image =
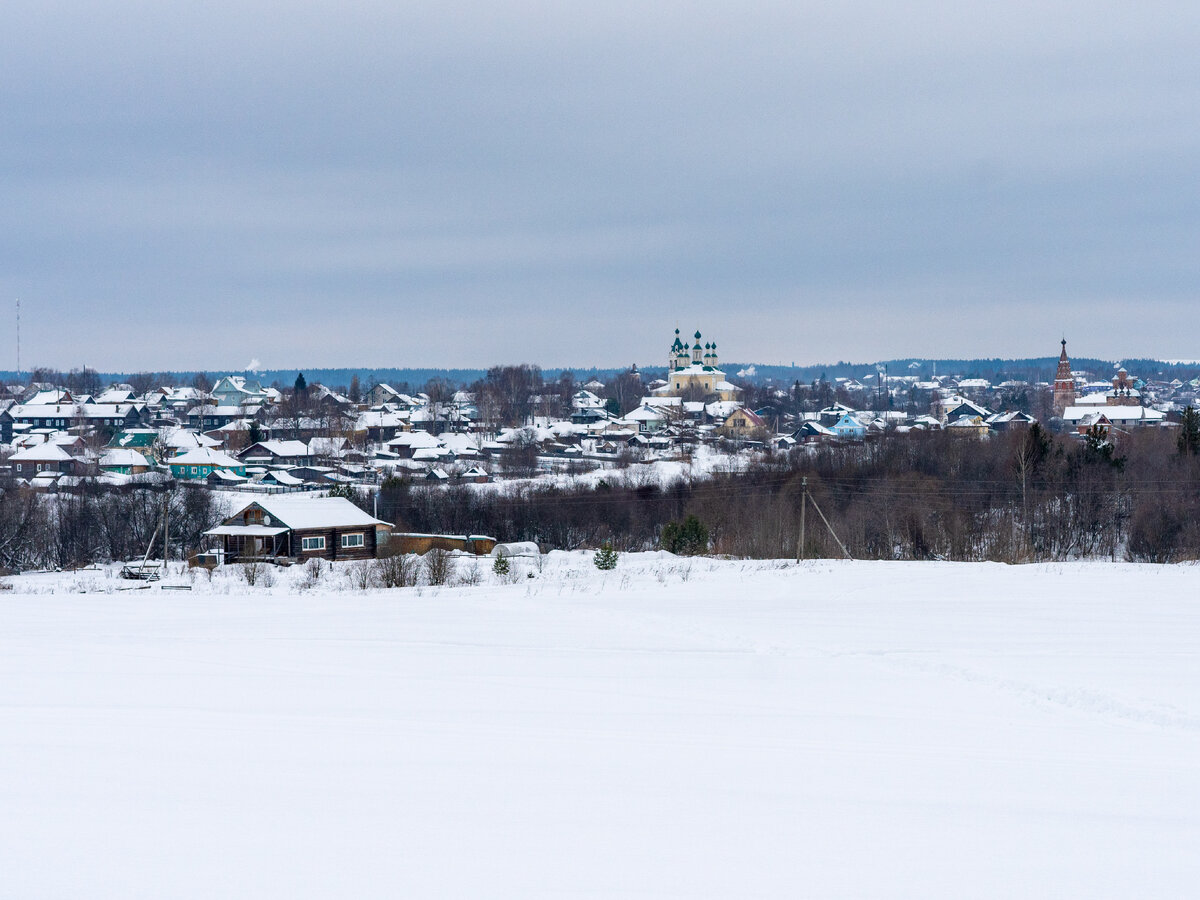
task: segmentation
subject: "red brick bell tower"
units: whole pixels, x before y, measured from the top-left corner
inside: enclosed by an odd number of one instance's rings
[[[1053,388],[1053,399],[1052,408],[1055,416],[1061,417],[1068,406],[1074,405],[1075,397],[1075,384],[1066,350],[1066,341],[1063,337],[1062,348]]]

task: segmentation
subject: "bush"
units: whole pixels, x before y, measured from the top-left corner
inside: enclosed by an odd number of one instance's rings
[[[1197,548],[1196,510],[1174,497],[1167,497],[1152,505],[1144,505],[1135,510],[1131,520],[1127,556],[1131,561],[1164,564],[1196,557]]]
[[[472,565],[465,568],[456,580],[455,584],[466,586],[475,586],[482,583],[482,573],[478,565]]]
[[[257,586],[270,587],[274,584],[274,574],[272,564],[256,560],[240,565],[240,573],[247,585],[253,587]]]
[[[511,565],[506,555],[502,553],[496,557],[492,567],[492,570],[495,575],[502,578],[508,576],[511,571]]]
[[[662,549],[677,555],[692,556],[706,553],[709,545],[709,530],[695,515],[688,515],[682,523],[670,522],[663,527],[659,542]]]
[[[327,568],[323,560],[319,558],[313,558],[308,560],[304,567],[302,579],[299,586],[301,590],[309,590],[315,588],[320,582]]]
[[[377,558],[373,563],[376,577],[381,585],[386,588],[396,588],[414,586],[417,581],[417,565],[414,558],[404,553],[395,553]]]
[[[349,567],[349,575],[352,586],[361,591],[366,591],[376,586],[376,569],[373,561],[361,561],[353,564]]]
[[[426,553],[423,560],[427,583],[432,586],[446,585],[450,581],[453,571],[453,561],[448,551],[441,548],[433,548]]]
[[[596,567],[601,570],[611,570],[616,568],[618,560],[618,554],[611,544],[606,542],[596,552],[593,560]]]

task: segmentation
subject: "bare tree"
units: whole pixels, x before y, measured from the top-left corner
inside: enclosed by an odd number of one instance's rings
[[[427,552],[424,556],[424,567],[427,581],[430,586],[438,586],[447,584],[450,580],[453,573],[453,560],[449,552],[441,548],[435,547]]]

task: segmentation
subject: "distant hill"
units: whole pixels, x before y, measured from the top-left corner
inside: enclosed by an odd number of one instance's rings
[[[875,379],[879,368],[885,367],[889,376],[914,375],[924,380],[935,374],[984,378],[996,383],[1008,379],[1052,382],[1059,358],[1055,356],[1037,358],[945,359],[906,358],[872,362],[836,362],[799,366],[756,363],[724,362],[721,367],[732,379],[760,383],[787,384],[837,378]],[[292,386],[301,370],[309,384],[320,383],[333,387],[345,387],[356,374],[363,389],[381,382],[416,392],[431,379],[444,379],[456,385],[468,385],[487,374],[484,368],[315,368],[307,369],[277,369],[255,372],[231,373],[228,369],[205,372],[211,379],[226,374],[245,374],[269,385]],[[1200,376],[1200,361],[1166,361],[1136,358],[1119,361],[1131,374],[1138,377],[1189,380]],[[1072,366],[1075,372],[1086,372],[1098,379],[1109,379],[1119,364],[1111,360],[1072,356]],[[578,367],[569,369],[579,383],[595,378],[606,380],[625,370],[621,368]],[[196,371],[158,372],[161,381],[177,384],[190,383]],[[127,381],[134,372],[100,372],[99,377],[104,384]],[[638,367],[646,379],[665,376],[664,366]],[[564,368],[543,368],[543,377],[548,381],[557,379]],[[18,381],[15,371],[0,371],[0,381]],[[19,381],[29,378],[25,372]]]

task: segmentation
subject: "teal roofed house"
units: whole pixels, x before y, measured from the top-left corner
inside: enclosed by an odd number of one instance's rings
[[[151,468],[150,462],[139,450],[122,448],[114,448],[107,451],[102,455],[99,461],[99,467],[101,471],[118,474],[133,475],[148,473]]]
[[[112,448],[131,449],[139,450],[152,447],[159,436],[158,430],[150,428],[133,428],[115,432],[107,446]]]
[[[205,480],[215,471],[224,471],[233,473],[244,478],[246,474],[245,464],[220,451],[209,448],[195,448],[168,460],[172,476],[181,480]]]

